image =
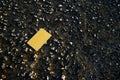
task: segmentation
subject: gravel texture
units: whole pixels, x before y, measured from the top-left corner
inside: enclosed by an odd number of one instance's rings
[[[120,71],[120,4],[119,0],[0,0],[0,80],[120,80]],[[44,46],[36,53],[27,43],[27,41],[41,28],[43,28],[53,35]]]

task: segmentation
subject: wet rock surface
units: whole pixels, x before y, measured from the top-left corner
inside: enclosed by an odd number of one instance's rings
[[[58,80],[119,80],[120,68],[120,62],[119,64],[120,58],[120,4],[119,0],[1,0],[0,3],[0,80]],[[44,46],[36,53],[26,42],[41,28],[45,28],[48,32],[52,34],[52,36]]]

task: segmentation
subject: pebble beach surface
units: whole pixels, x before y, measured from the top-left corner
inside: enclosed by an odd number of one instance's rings
[[[0,0],[0,80],[120,80],[120,71],[120,4],[119,0]],[[28,45],[27,42],[40,28],[43,28],[51,34],[52,36],[42,48],[37,52]]]

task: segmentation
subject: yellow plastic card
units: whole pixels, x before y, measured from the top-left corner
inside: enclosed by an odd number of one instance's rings
[[[31,47],[37,51],[43,46],[52,35],[45,30],[41,28],[31,39],[27,42]]]

